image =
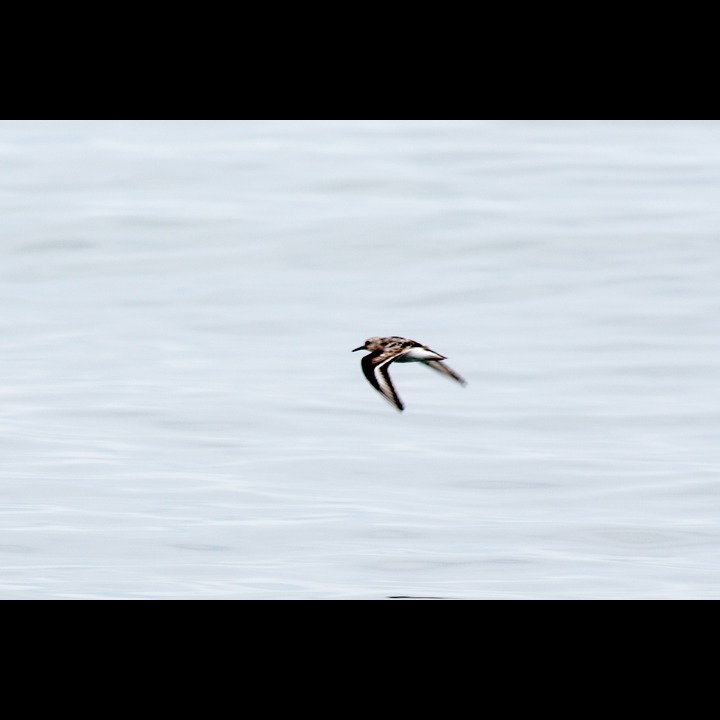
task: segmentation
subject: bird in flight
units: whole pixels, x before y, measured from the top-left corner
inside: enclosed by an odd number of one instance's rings
[[[370,353],[362,358],[361,364],[364,375],[373,387],[386,399],[401,412],[405,408],[395,390],[389,375],[389,365],[394,362],[420,362],[433,369],[453,379],[462,385],[467,384],[463,378],[442,362],[446,357],[415,341],[397,336],[389,337],[371,337],[361,346],[351,351],[365,350]]]

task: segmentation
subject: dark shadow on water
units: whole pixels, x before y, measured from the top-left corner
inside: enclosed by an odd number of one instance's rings
[[[429,599],[446,600],[451,599],[449,598],[434,596],[388,596],[387,600],[388,599],[424,599],[431,600]]]

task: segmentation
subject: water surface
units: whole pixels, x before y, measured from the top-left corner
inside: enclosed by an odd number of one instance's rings
[[[380,599],[389,597],[506,598],[720,598],[720,124],[716,121],[495,121],[0,121],[0,598]],[[441,352],[470,383],[465,389],[418,365],[393,366],[393,378],[407,411],[398,414],[367,383],[351,350],[371,335],[411,336]]]

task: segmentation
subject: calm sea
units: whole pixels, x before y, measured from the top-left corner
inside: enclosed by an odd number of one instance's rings
[[[372,599],[422,597],[461,599],[720,598],[720,121],[143,121],[0,121],[0,599]],[[419,365],[394,365],[391,371],[406,412],[397,413],[365,380],[353,349],[375,334],[408,336],[441,352],[469,384],[464,388]]]

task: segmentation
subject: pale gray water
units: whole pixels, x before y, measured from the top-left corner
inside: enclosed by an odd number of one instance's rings
[[[0,121],[0,598],[376,598],[418,596],[458,598],[720,598],[720,123],[716,121],[496,121]],[[398,414],[366,383],[352,349],[373,334],[413,337],[444,354],[469,383],[465,389],[418,365],[393,366],[393,378],[407,410]]]

